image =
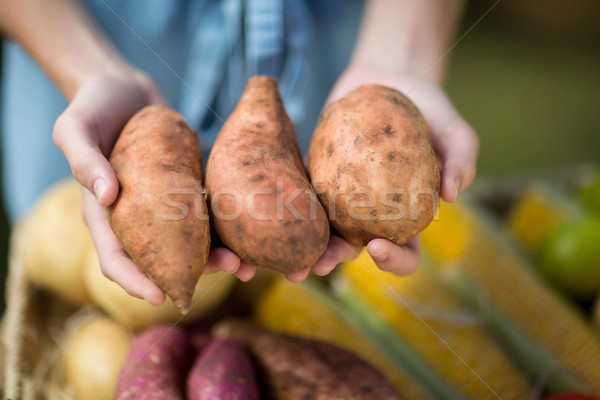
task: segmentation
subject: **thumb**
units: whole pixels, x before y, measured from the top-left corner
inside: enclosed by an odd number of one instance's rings
[[[448,122],[442,127],[436,131],[437,135],[432,135],[434,140],[434,146],[442,159],[442,173],[441,196],[446,202],[453,202],[456,198],[459,190],[464,189],[470,185],[474,178],[476,171],[476,164],[478,149],[479,146],[477,136],[471,127],[457,115],[455,118]]]
[[[56,145],[64,154],[71,168],[72,174],[79,183],[93,193],[101,206],[105,207],[115,202],[119,189],[119,184],[115,173],[110,164],[100,149],[98,136],[94,133],[89,123],[77,117],[75,113],[71,112],[67,109],[56,121],[53,132],[53,140]]]

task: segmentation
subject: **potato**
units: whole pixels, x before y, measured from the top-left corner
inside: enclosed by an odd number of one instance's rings
[[[325,251],[329,237],[329,228],[327,217],[311,187],[301,158],[292,124],[285,110],[277,88],[277,80],[260,76],[251,78],[236,108],[222,129],[209,156],[206,172],[206,186],[209,191],[209,201],[213,226],[226,246],[249,263],[277,271],[290,272],[301,270],[313,265]]]
[[[16,241],[16,250],[23,265],[25,272],[29,279],[38,285],[51,291],[62,298],[76,305],[87,303],[90,299],[83,282],[83,269],[89,249],[93,246],[91,236],[82,216],[81,205],[82,188],[75,180],[69,179],[54,185],[40,197],[34,208],[20,227],[16,229],[14,237]]]
[[[440,166],[431,145],[428,131],[424,119],[415,105],[400,92],[380,85],[366,85],[352,92],[326,108],[316,127],[308,153],[308,168],[312,183],[333,227],[349,242],[358,245],[365,245],[374,238],[384,238],[403,245],[425,228],[432,220],[439,204],[440,176]]]
[[[196,134],[192,132],[180,114],[162,105],[152,105],[144,108],[132,117],[123,129],[110,155],[110,162],[116,173],[120,184],[120,192],[114,204],[107,209],[111,227],[125,250],[145,274],[155,282],[173,301],[177,308],[184,314],[190,305],[194,289],[207,261],[210,248],[210,238],[207,206],[201,186],[202,174],[202,158]]]
[[[204,275],[198,280],[188,313],[182,318],[172,301],[168,299],[161,306],[153,306],[146,301],[130,296],[125,290],[102,274],[96,252],[92,251],[88,254],[88,259],[85,269],[85,284],[94,303],[119,323],[136,331],[158,323],[173,323],[181,320],[182,323],[190,323],[198,320],[212,311],[222,303],[227,297],[237,280],[233,275],[220,272],[208,275]]]
[[[115,386],[121,370],[129,353],[131,336],[128,331],[107,317],[97,316],[85,322],[68,337],[65,347],[63,368],[66,384],[74,391],[74,400],[95,400],[99,398],[114,399]]]
[[[359,400],[395,400],[400,398],[381,373],[353,353],[328,343],[300,337],[261,330],[241,321],[230,320],[221,322],[214,327],[215,337],[234,339],[245,345],[256,361],[265,392],[261,398],[284,400],[304,399]]]

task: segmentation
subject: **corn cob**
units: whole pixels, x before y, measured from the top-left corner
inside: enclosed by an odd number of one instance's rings
[[[276,282],[255,305],[253,315],[254,323],[266,329],[317,339],[340,346],[349,350],[360,356],[382,372],[403,398],[408,400],[433,399],[426,391],[407,374],[399,368],[367,339],[347,322],[327,300],[307,283],[294,285],[282,278]]]
[[[530,393],[530,387],[524,375],[506,356],[473,315],[422,267],[414,274],[409,277],[399,277],[380,271],[365,250],[357,259],[343,264],[337,279],[352,288],[354,294],[367,304],[372,311],[383,319],[399,336],[413,347],[459,393],[467,399],[526,399]]]
[[[582,213],[574,201],[569,199],[565,193],[545,185],[538,184],[527,189],[511,209],[507,218],[508,227],[530,253],[536,255],[545,241],[551,234],[571,220],[580,217]]]
[[[445,278],[451,289],[482,315],[488,325],[534,379],[538,380],[547,377],[547,388],[551,391],[586,391],[600,396],[600,340],[582,317],[568,302],[536,276],[531,265],[520,255],[501,225],[471,203],[442,204],[439,221],[434,221],[422,234],[423,247],[439,264],[440,276]],[[440,251],[446,238],[459,234],[467,238],[458,256],[448,263],[445,250]],[[455,230],[455,226],[461,226],[460,230]]]

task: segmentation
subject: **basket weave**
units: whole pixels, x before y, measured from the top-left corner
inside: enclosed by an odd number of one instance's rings
[[[65,334],[65,321],[78,310],[75,307],[50,294],[39,289],[27,279],[22,264],[18,258],[20,241],[20,230],[17,226],[12,232],[9,254],[8,276],[6,286],[6,302],[7,306],[3,319],[3,327],[2,338],[4,350],[4,398],[14,400],[26,400],[41,399],[60,400],[72,398],[62,383],[62,370],[60,360],[60,343]]]

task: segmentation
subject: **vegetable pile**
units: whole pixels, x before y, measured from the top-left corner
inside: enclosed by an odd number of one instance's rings
[[[140,333],[133,341],[127,361],[122,369],[116,388],[115,400],[133,399],[147,400],[156,399],[232,400],[317,398],[322,399],[399,399],[393,389],[379,372],[350,352],[329,344],[292,336],[267,332],[240,321],[231,320],[221,322],[213,328],[213,334],[198,329],[190,332],[173,326],[154,326]],[[200,335],[204,345],[192,347],[196,335]]]

